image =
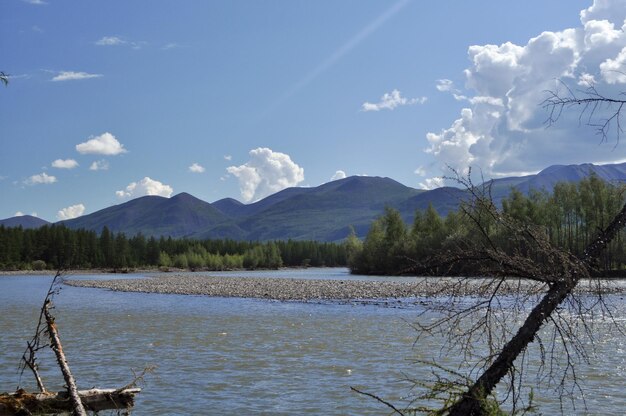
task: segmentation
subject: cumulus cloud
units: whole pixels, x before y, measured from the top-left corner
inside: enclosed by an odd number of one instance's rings
[[[173,188],[149,177],[144,177],[143,179],[137,182],[132,182],[123,190],[116,191],[116,196],[121,199],[130,199],[148,195],[155,195],[169,198],[173,192]]]
[[[82,154],[87,154],[116,155],[128,152],[121,143],[110,133],[106,132],[99,136],[92,137],[86,142],[76,145],[76,150]]]
[[[66,71],[62,71],[52,78],[52,81],[57,82],[62,81],[81,80],[85,79],[98,78],[104,76],[101,74],[94,74],[83,72]]]
[[[33,175],[24,181],[25,184],[30,185],[47,184],[51,184],[57,182],[57,178],[55,176],[49,175],[44,172],[44,173]]]
[[[20,211],[17,211],[14,215],[15,217],[24,216],[24,213]]]
[[[95,161],[90,165],[89,170],[96,171],[103,170],[107,170],[109,169],[109,165],[108,161],[104,160]]]
[[[205,168],[197,163],[194,163],[188,167],[189,171],[195,173],[203,173],[205,170]]]
[[[596,0],[592,6],[581,12],[581,25],[555,32],[545,31],[520,46],[509,41],[499,45],[473,45],[468,48],[469,65],[465,71],[465,91],[458,90],[450,80],[440,79],[436,86],[438,90],[452,93],[458,99],[468,104],[448,127],[428,133],[426,152],[434,156],[445,175],[448,164],[462,172],[470,165],[481,169],[486,177],[505,176],[510,173],[536,171],[554,163],[569,164],[620,158],[616,151],[612,153],[613,145],[598,146],[593,127],[579,124],[579,114],[574,108],[564,113],[557,123],[546,129],[545,121],[548,115],[541,105],[547,90],[566,92],[565,86],[573,91],[593,86],[606,95],[617,96],[623,91],[626,80],[626,35],[625,28],[626,2],[620,1]],[[601,120],[606,109],[598,109],[594,116]],[[423,182],[424,187],[432,187],[437,181]]]
[[[337,170],[333,176],[329,179],[332,181],[343,179],[347,177],[346,173],[342,170]]]
[[[384,94],[378,103],[373,103],[367,102],[363,103],[361,108],[363,112],[374,111],[379,111],[383,109],[393,110],[399,106],[404,106],[408,105],[421,104],[425,103],[427,101],[427,97],[412,98],[410,99],[402,96],[400,91],[395,88],[392,92]]]
[[[62,209],[57,212],[57,220],[67,220],[79,217],[83,214],[85,210],[85,206],[81,203],[79,204],[73,205]]]
[[[304,169],[292,161],[289,155],[279,152],[275,152],[268,148],[257,148],[249,152],[250,160],[244,164],[239,166],[231,166],[227,168],[227,172],[238,178],[242,198],[247,202],[258,200],[288,187],[296,186],[304,180]]]
[[[54,161],[53,161],[51,165],[52,167],[62,169],[72,169],[78,167],[79,165],[76,160],[72,159],[68,159],[62,160],[63,159],[58,159]]]
[[[428,178],[424,180],[425,181],[419,183],[419,188],[427,190],[430,190],[438,188],[444,186],[445,182],[443,178],[444,177],[434,177],[432,178]]]

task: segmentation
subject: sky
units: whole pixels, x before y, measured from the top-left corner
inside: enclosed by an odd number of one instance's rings
[[[548,91],[568,87],[576,91],[593,86],[603,94],[615,96],[626,90],[626,0],[568,0],[508,2],[497,0],[466,1],[372,0],[212,0],[104,0],[1,0],[0,5],[0,70],[9,75],[9,85],[0,87],[0,219],[22,214],[35,215],[52,222],[90,213],[144,195],[172,196],[184,191],[211,203],[227,196],[249,203],[290,186],[315,186],[351,175],[387,176],[415,189],[443,186],[450,169],[480,171],[485,178],[530,174],[554,164],[626,162],[626,147],[611,133],[604,142],[575,112],[565,113],[555,125],[546,126],[547,112],[540,106]]]

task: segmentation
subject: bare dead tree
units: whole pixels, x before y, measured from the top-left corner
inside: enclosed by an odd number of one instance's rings
[[[518,223],[502,213],[492,202],[489,186],[475,187],[469,176],[464,179],[457,176],[458,181],[468,189],[474,198],[462,206],[462,211],[475,228],[472,239],[454,239],[449,246],[420,265],[425,270],[443,266],[456,273],[469,265],[481,275],[494,277],[478,282],[460,278],[452,289],[453,298],[461,299],[468,285],[478,286],[479,299],[470,306],[447,304],[448,313],[435,322],[418,328],[424,334],[439,333],[447,337],[447,342],[467,354],[466,359],[475,358],[471,353],[475,345],[488,345],[488,351],[471,369],[472,381],[460,389],[464,382],[451,382],[440,393],[451,395],[437,414],[460,415],[485,415],[490,397],[499,383],[508,376],[509,382],[506,393],[512,401],[514,413],[518,402],[527,349],[531,343],[538,342],[542,362],[540,370],[548,380],[556,383],[561,392],[565,392],[567,381],[572,382],[571,393],[581,389],[576,378],[575,356],[583,360],[589,360],[583,343],[577,335],[580,329],[587,337],[593,338],[592,328],[588,324],[586,314],[597,309],[611,317],[611,309],[604,301],[600,289],[596,301],[590,303],[575,296],[575,290],[583,279],[598,287],[598,281],[591,279],[591,273],[600,254],[626,224],[626,203],[606,228],[602,229],[581,254],[577,256],[553,246],[542,231],[531,225]],[[622,132],[621,119],[626,99],[604,97],[592,86],[585,91],[573,91],[563,84],[568,93],[550,92],[543,105],[549,113],[548,124],[556,123],[565,111],[582,105],[578,120],[597,129],[604,142],[614,130],[618,143]],[[501,311],[512,310],[524,313],[528,300],[539,293],[537,302],[516,330],[511,329],[510,319]],[[506,293],[510,285],[517,285],[522,301],[517,297],[514,304],[502,307],[501,295]],[[493,236],[491,227],[499,227],[509,238],[506,250]],[[554,373],[554,362],[560,358],[566,361],[561,377]],[[544,338],[542,331],[548,322],[553,331]],[[556,351],[556,340],[562,345],[563,351]],[[563,312],[560,308],[566,308],[571,314]]]

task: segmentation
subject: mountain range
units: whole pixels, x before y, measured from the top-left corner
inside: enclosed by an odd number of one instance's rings
[[[411,221],[416,209],[425,210],[431,203],[442,216],[457,208],[460,201],[468,196],[464,190],[453,187],[444,187],[431,190],[421,190],[408,187],[390,178],[359,176],[352,176],[315,187],[294,187],[283,190],[254,203],[244,204],[232,198],[225,198],[212,203],[205,202],[187,193],[181,193],[169,198],[157,196],[145,196],[73,219],[59,222],[73,229],[85,228],[100,232],[105,225],[113,232],[123,232],[130,236],[140,232],[146,236],[170,236],[174,238],[257,240],[292,239],[299,240],[336,241],[344,239],[352,226],[360,237],[365,235],[371,223],[388,206],[398,209],[407,223]],[[492,181],[492,195],[495,201],[500,201],[515,188],[526,194],[531,189],[551,191],[557,182],[576,182],[593,173],[607,182],[626,181],[626,163],[609,165],[553,165],[534,175],[496,179]],[[30,216],[21,216],[0,220],[0,226],[32,228],[50,224],[44,220]]]

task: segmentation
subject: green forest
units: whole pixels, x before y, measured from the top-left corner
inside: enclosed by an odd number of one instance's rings
[[[6,270],[81,269],[101,269],[124,270],[144,267],[175,268],[197,270],[274,269],[281,267],[324,266],[332,267],[348,265],[353,273],[383,275],[416,274],[415,265],[444,252],[459,241],[481,238],[480,232],[466,214],[462,206],[442,218],[432,206],[424,211],[417,211],[412,225],[406,224],[397,210],[387,207],[385,213],[373,222],[365,239],[361,241],[353,233],[342,244],[311,241],[281,241],[259,242],[227,240],[198,240],[146,237],[140,234],[128,238],[124,233],[113,233],[105,227],[99,235],[95,231],[70,229],[62,225],[48,225],[36,229],[8,228],[0,225],[0,269]],[[578,256],[599,230],[603,229],[624,204],[625,191],[592,175],[578,183],[558,183],[551,194],[544,191],[531,191],[528,196],[514,189],[501,203],[500,213],[521,224],[531,224],[542,233],[549,242]],[[604,275],[621,275],[626,269],[626,236],[623,230],[603,253],[598,269]],[[503,248],[518,249],[508,233],[494,224],[483,224],[491,239]],[[447,268],[435,268],[418,273],[436,275],[460,273],[471,275],[474,271],[470,269],[454,270]]]
[[[347,264],[345,246],[340,244],[306,241],[274,241],[265,243],[227,240],[195,240],[146,237],[140,234],[129,238],[123,233],[113,233],[105,226],[99,236],[95,231],[69,229],[62,225],[50,225],[35,229],[7,228],[0,226],[0,269],[6,270],[81,269],[103,268],[121,271],[141,267],[178,268],[196,270],[222,270],[290,267],[309,266],[343,266]]]
[[[475,214],[485,221],[480,230],[462,207],[442,218],[431,205],[425,212],[416,212],[413,224],[409,226],[403,220],[399,212],[388,207],[384,214],[373,223],[364,241],[360,241],[353,235],[348,238],[347,245],[349,266],[354,274],[368,274],[387,275],[416,273],[416,265],[443,253],[449,248],[461,241],[467,242],[483,240],[488,238],[506,251],[525,250],[517,246],[508,229],[503,229],[494,224],[489,224],[489,215]],[[531,225],[553,245],[577,255],[588,245],[600,229],[604,229],[623,206],[625,198],[624,189],[606,182],[593,175],[577,183],[564,182],[556,184],[551,194],[544,191],[531,191],[527,196],[516,190],[512,190],[509,196],[503,200],[499,214],[520,224]],[[623,229],[603,253],[597,268],[600,275],[623,275],[626,268],[626,234]],[[435,267],[428,270],[419,270],[417,274],[460,274],[471,275],[476,271],[469,269],[451,269],[443,267]],[[488,235],[481,234],[486,230]]]

